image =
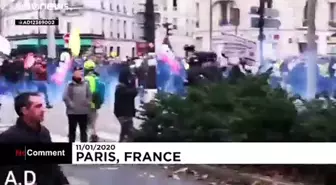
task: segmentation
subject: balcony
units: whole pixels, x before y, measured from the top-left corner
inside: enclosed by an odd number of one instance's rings
[[[137,12],[145,12],[145,3],[139,3],[137,8]],[[158,4],[154,4],[154,12],[159,12],[160,10],[159,9],[159,5]]]
[[[78,1],[79,2],[72,2],[72,3],[68,5],[70,9],[80,9],[84,8],[84,4],[82,2]]]
[[[336,20],[329,20],[328,24],[329,26],[329,28],[336,28]]]

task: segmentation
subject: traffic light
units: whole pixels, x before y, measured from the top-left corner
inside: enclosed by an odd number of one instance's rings
[[[163,26],[166,30],[166,36],[170,36],[174,34],[170,32],[175,29],[176,29],[176,25],[172,25],[171,23],[164,23]]]
[[[259,28],[260,30],[259,36],[259,40],[263,40],[264,38],[263,29],[266,28],[278,28],[281,26],[281,22],[276,18],[279,17],[279,11],[276,9],[274,9],[272,8],[273,4],[273,0],[260,0],[260,4],[259,7],[254,7],[256,6],[251,7],[250,12],[250,14],[254,15],[258,15],[260,17],[252,17],[251,20],[251,27],[255,28]],[[267,8],[266,6],[267,4]]]
[[[144,18],[145,16],[144,27],[144,37],[148,44],[149,43],[155,43],[155,17],[154,8],[154,4],[153,0],[146,0],[145,9],[145,13]],[[155,51],[155,47],[151,48],[149,48],[150,51],[148,52],[153,52]]]

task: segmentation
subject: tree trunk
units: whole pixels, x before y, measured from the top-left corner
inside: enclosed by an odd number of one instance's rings
[[[308,59],[307,70],[307,90],[306,95],[308,99],[312,99],[315,97],[316,91],[316,87],[317,81],[316,76],[317,68],[316,64],[317,58],[317,53],[316,34],[315,36],[316,29],[315,20],[316,10],[317,0],[308,0],[307,15],[308,30],[307,37],[307,49],[305,55],[306,55]]]

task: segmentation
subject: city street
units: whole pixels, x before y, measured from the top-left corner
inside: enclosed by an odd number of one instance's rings
[[[68,126],[68,121],[65,112],[65,106],[63,102],[59,102],[51,109],[47,109],[45,116],[45,120],[43,124],[49,129],[53,142],[68,142]],[[101,140],[102,141],[117,141],[119,138],[120,125],[113,113],[113,105],[105,105],[99,110],[99,114],[97,122],[97,133]],[[14,124],[17,116],[14,110],[13,103],[13,99],[6,96],[2,96],[0,100],[2,104],[2,108],[0,110],[0,116],[1,120],[0,125],[0,132],[4,131],[10,126]],[[136,129],[139,125],[139,122],[135,121],[135,125]],[[79,138],[79,133],[77,135],[77,141]],[[78,133],[80,128],[77,128]]]
[[[86,166],[76,166],[64,165],[63,168],[65,173],[68,177],[71,182],[70,185],[112,185],[110,184],[117,185],[183,185],[200,185],[205,184],[200,181],[198,181],[192,177],[186,177],[183,175],[181,175],[180,179],[176,179],[169,177],[170,172],[166,170],[159,166],[153,165],[138,165],[134,166],[130,165],[116,166],[106,166],[102,165]]]
[[[105,165],[92,165],[88,166],[72,165],[62,165],[64,171],[69,180],[71,185],[112,185],[110,184],[119,185],[182,185],[197,185],[202,183],[193,179],[183,178],[179,180],[169,177],[169,172],[162,167],[154,165],[123,165],[119,166]],[[44,124],[50,131],[54,142],[67,142],[67,120],[63,103],[62,102],[57,104],[54,108],[47,111]],[[97,124],[98,126],[98,135],[105,141],[117,141],[120,128],[111,107],[105,106],[100,110]],[[6,97],[1,97],[2,107],[0,111],[1,119],[0,128],[0,132],[4,131],[10,126],[14,124],[16,119],[16,115],[13,106],[13,99]]]

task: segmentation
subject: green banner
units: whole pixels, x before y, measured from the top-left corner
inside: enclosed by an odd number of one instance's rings
[[[14,45],[18,46],[22,45],[26,45],[37,46],[39,45],[38,40],[39,39],[24,39],[26,40],[11,41],[11,44]],[[81,46],[91,46],[93,44],[93,40],[91,39],[81,39]],[[61,46],[65,44],[63,39],[56,39],[56,45],[57,45]],[[41,45],[48,45],[48,40],[46,39],[41,39],[40,42]]]

